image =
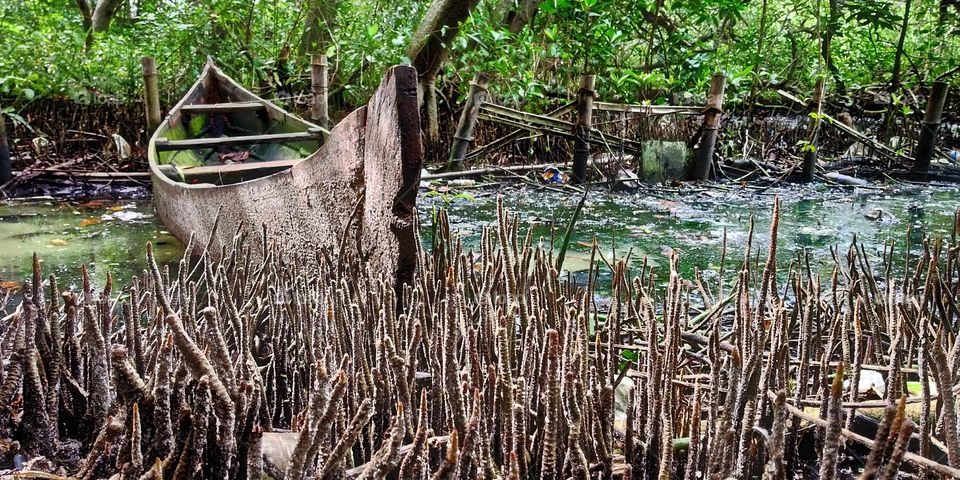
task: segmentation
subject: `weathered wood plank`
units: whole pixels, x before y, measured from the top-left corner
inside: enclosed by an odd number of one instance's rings
[[[157,151],[191,150],[196,149],[263,144],[318,140],[323,137],[319,132],[310,131],[306,132],[300,132],[227,137],[213,138],[201,138],[181,140],[169,140],[165,138],[158,138],[155,142],[155,147]]]
[[[184,105],[180,111],[186,114],[219,114],[239,112],[258,111],[267,109],[263,102],[253,101],[235,102],[208,104],[196,104]]]
[[[294,159],[290,160],[282,160],[255,162],[240,163],[224,165],[218,165],[178,168],[171,165],[160,166],[162,170],[169,170],[177,175],[181,175],[187,177],[200,175],[219,174],[227,174],[259,170],[263,170],[270,171],[284,168],[288,168],[302,161],[304,159]]]

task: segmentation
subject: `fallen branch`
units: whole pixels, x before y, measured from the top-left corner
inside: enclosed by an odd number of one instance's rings
[[[858,409],[871,408],[885,408],[889,403],[885,400],[869,400],[867,401],[842,402],[842,406],[845,408],[854,408]],[[803,399],[802,402],[803,406],[818,407],[821,405],[820,400],[812,399]],[[905,404],[914,404],[923,402],[923,397],[910,397],[905,400]],[[929,400],[935,400],[939,398],[939,395],[931,395]]]
[[[33,178],[45,173],[61,171],[67,167],[74,165],[88,158],[84,157],[80,157],[58,164],[45,167],[29,167],[25,170],[12,172],[12,178],[1,186],[0,184],[0,189],[4,189],[11,185]]]
[[[895,161],[901,161],[907,158],[886,145],[868,137],[831,116],[821,112],[820,116],[828,121],[827,123],[845,133],[885,157]],[[797,97],[783,90],[777,90],[778,94],[787,99],[800,105],[806,105],[806,103]]]
[[[558,163],[539,163],[541,164],[498,166],[493,166],[468,170],[421,175],[421,180],[425,181],[449,179],[489,175],[507,172],[526,172],[544,169],[550,167],[557,167]],[[614,160],[612,159],[607,159],[603,160],[590,160],[590,165],[602,165]]]
[[[358,477],[361,473],[371,465],[373,461],[345,470],[343,478],[351,479]],[[434,436],[427,439],[427,443],[433,448],[445,445],[449,440],[449,435],[442,436]],[[414,444],[409,444],[398,447],[398,455],[402,456],[409,452],[413,448]]]
[[[960,470],[948,466],[922,456],[907,452],[904,456],[904,460],[910,461],[922,467],[928,468],[942,475],[960,479]],[[820,418],[806,413],[794,406],[788,403],[784,405],[789,413],[803,420],[821,427],[827,427],[829,423],[825,420]],[[872,449],[874,445],[874,441],[856,433],[844,428],[840,432],[843,437],[857,442],[868,448]],[[768,390],[767,395],[772,400],[776,400],[776,393]]]

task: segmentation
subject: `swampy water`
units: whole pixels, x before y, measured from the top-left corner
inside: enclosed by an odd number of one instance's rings
[[[145,244],[149,241],[154,243],[157,257],[161,262],[175,262],[182,256],[183,248],[175,238],[167,232],[157,218],[151,203],[143,201],[97,200],[82,202],[51,201],[12,201],[0,203],[0,286],[6,289],[15,289],[30,276],[32,269],[31,257],[34,252],[38,254],[46,274],[55,273],[65,286],[79,285],[81,265],[87,265],[93,280],[102,286],[108,271],[122,286],[145,267]]]
[[[679,253],[681,272],[690,276],[696,266],[708,276],[718,267],[725,236],[730,262],[742,259],[751,217],[756,217],[754,247],[767,250],[772,204],[778,195],[782,202],[778,257],[786,263],[802,249],[808,249],[816,264],[830,262],[832,246],[845,250],[854,237],[863,242],[868,253],[879,257],[885,242],[896,241],[901,249],[906,242],[908,227],[915,250],[925,234],[949,236],[953,231],[954,213],[960,206],[960,185],[923,186],[901,185],[879,188],[841,189],[819,185],[782,187],[761,192],[730,185],[651,190],[632,193],[614,193],[599,189],[589,192],[563,268],[575,274],[588,268],[592,241],[595,237],[606,260],[628,256],[638,266],[644,256],[663,273],[671,251]],[[108,271],[122,284],[144,269],[144,244],[153,241],[159,261],[176,262],[182,254],[182,246],[161,225],[149,202],[116,200],[77,202],[45,200],[0,203],[0,287],[14,290],[30,273],[32,252],[39,253],[46,273],[56,273],[65,285],[77,285],[81,263],[88,266],[96,283],[102,284]],[[505,206],[518,216],[523,225],[533,226],[535,240],[548,249],[552,238],[558,244],[581,195],[551,191],[525,185],[483,189],[422,195],[419,203],[424,243],[429,246],[432,211],[447,206],[453,229],[460,232],[467,247],[477,246],[483,227],[496,225],[496,197],[502,194]]]
[[[949,237],[953,232],[954,214],[960,206],[960,185],[923,186],[903,184],[882,189],[874,188],[840,189],[823,185],[791,186],[761,191],[723,185],[672,191],[648,191],[632,193],[589,192],[563,267],[582,280],[590,263],[591,243],[595,238],[606,261],[629,256],[632,265],[639,266],[645,256],[663,281],[667,279],[669,255],[675,251],[679,256],[679,270],[687,278],[692,278],[696,267],[708,278],[717,272],[725,244],[727,251],[727,272],[731,273],[743,257],[752,217],[754,221],[754,251],[765,252],[769,243],[769,231],[774,200],[780,197],[781,213],[777,257],[783,267],[802,250],[810,252],[811,264],[827,274],[826,264],[832,265],[831,248],[838,248],[841,259],[854,238],[863,243],[868,254],[878,260],[886,243],[894,240],[901,252],[906,243],[908,230],[914,256],[925,235]],[[534,236],[545,248],[549,248],[552,237],[558,246],[568,222],[580,199],[580,195],[544,191],[515,190],[502,192],[505,205],[519,216],[521,223],[534,226]],[[496,192],[479,192],[472,199],[432,196],[420,202],[422,215],[431,208],[447,205],[452,228],[458,230],[469,247],[479,243],[482,227],[496,224]]]

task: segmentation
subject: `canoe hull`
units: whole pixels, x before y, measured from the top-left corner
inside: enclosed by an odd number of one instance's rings
[[[185,244],[194,233],[194,245],[199,251],[210,241],[213,252],[230,245],[238,231],[246,234],[254,256],[262,255],[259,239],[265,228],[272,242],[277,242],[285,254],[299,258],[308,267],[315,265],[318,250],[329,247],[336,253],[341,244],[360,252],[373,272],[404,282],[411,280],[416,263],[415,204],[423,156],[416,96],[416,71],[410,67],[399,66],[391,69],[368,104],[350,114],[332,130],[325,144],[316,152],[287,170],[254,180],[220,186],[186,184],[174,181],[155,168],[151,168],[156,207],[160,217],[171,232]]]

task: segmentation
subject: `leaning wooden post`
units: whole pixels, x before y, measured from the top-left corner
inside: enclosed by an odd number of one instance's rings
[[[473,137],[473,132],[482,103],[487,99],[487,89],[489,78],[488,74],[481,73],[476,75],[470,85],[470,89],[460,118],[451,149],[448,168],[454,171],[463,169],[462,163]]]
[[[575,137],[574,146],[573,171],[573,179],[575,183],[586,183],[588,176],[588,165],[590,154],[590,134],[592,126],[592,113],[595,94],[594,90],[596,75],[582,75],[577,97],[577,119],[572,132]]]
[[[921,126],[920,139],[915,151],[915,159],[911,172],[914,179],[927,180],[931,159],[937,142],[937,137],[948,89],[948,85],[945,81],[939,80],[934,82],[932,90],[928,101],[924,119]]]
[[[10,151],[5,124],[5,118],[0,112],[0,185],[5,184],[12,179],[12,171]]]
[[[700,141],[699,149],[691,176],[692,180],[705,180],[709,179],[713,156],[722,113],[723,101],[726,79],[723,74],[715,73],[712,78],[704,115],[703,132]]]
[[[156,63],[153,57],[146,56],[141,58],[142,72],[145,86],[144,95],[147,134],[148,138],[153,132],[160,125],[161,119]]]
[[[803,148],[802,181],[806,183],[810,182],[814,180],[818,152],[817,141],[820,122],[822,100],[825,80],[821,76],[816,82],[813,94],[809,106],[810,117],[808,131],[807,142]]]
[[[329,126],[328,89],[328,70],[327,55],[311,54],[311,83],[313,98],[311,113],[311,119],[315,121],[321,126],[325,128]]]

